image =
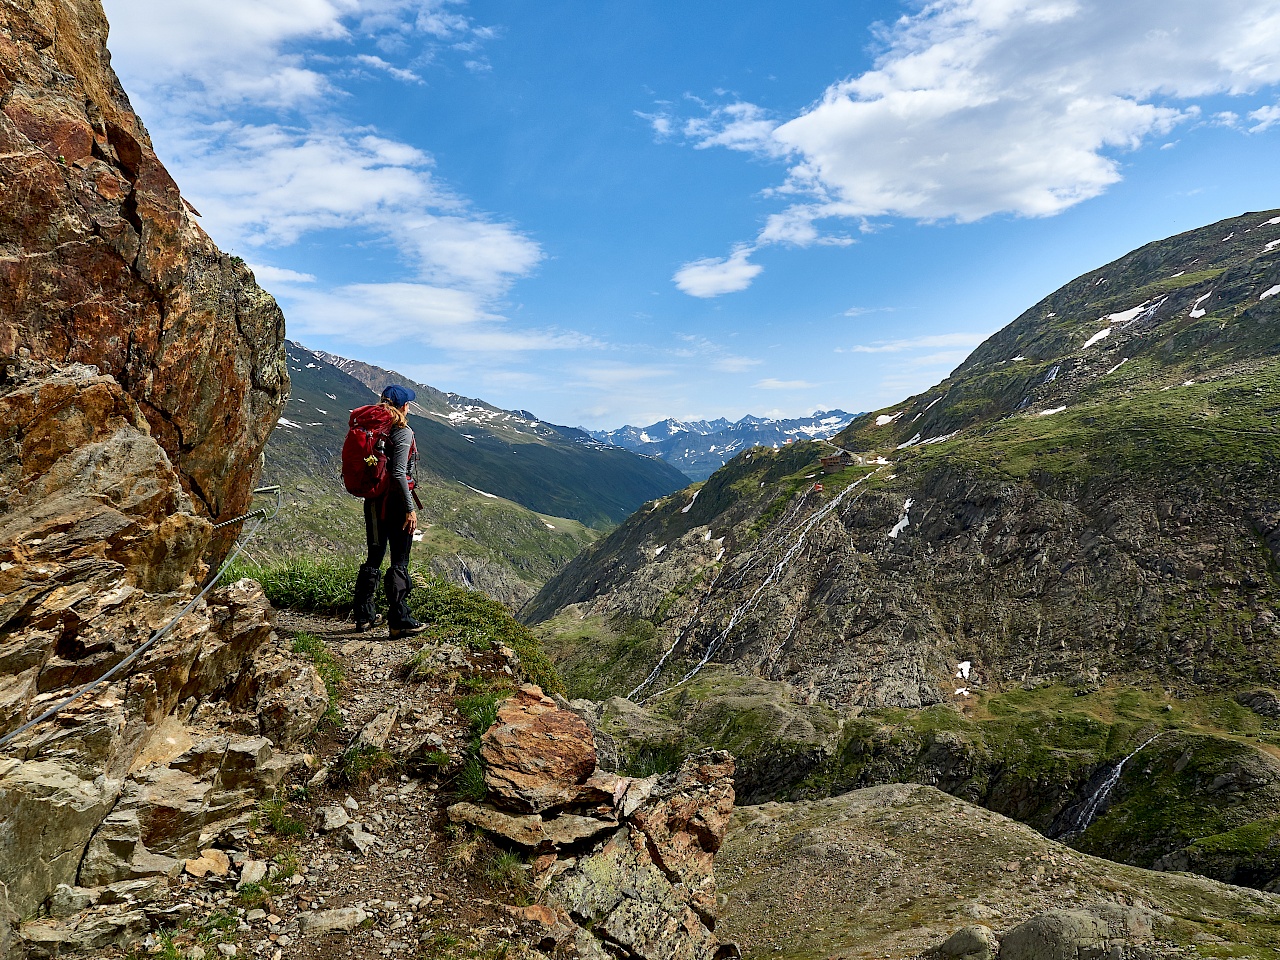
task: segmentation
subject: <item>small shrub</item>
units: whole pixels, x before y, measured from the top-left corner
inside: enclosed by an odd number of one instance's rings
[[[238,891],[237,896],[241,904],[247,908],[251,909],[262,906],[271,899],[271,892],[267,890],[265,884],[250,882],[243,885]]]
[[[292,837],[301,836],[307,833],[307,827],[289,813],[287,800],[277,794],[271,798],[260,802],[259,806],[260,822],[264,821],[274,834],[281,837]]]
[[[524,860],[516,853],[497,849],[495,846],[486,854],[483,871],[484,877],[492,886],[504,890],[519,903],[527,903],[531,888],[527,867]]]
[[[366,782],[375,774],[392,766],[392,757],[387,751],[362,744],[356,744],[344,751],[336,760],[331,775],[337,784],[347,786],[358,786]]]
[[[626,756],[619,772],[632,777],[643,778],[658,774],[664,774],[677,770],[684,759],[685,751],[680,743],[659,743],[657,744],[645,744]]]
[[[474,863],[480,855],[487,841],[476,833],[464,831],[445,849],[444,858],[449,865],[455,867],[467,867]]]

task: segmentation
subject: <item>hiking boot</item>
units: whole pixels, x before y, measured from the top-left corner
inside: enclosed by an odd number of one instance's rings
[[[382,623],[384,619],[383,615],[379,613],[374,613],[371,620],[356,619],[354,626],[354,632],[363,633]]]
[[[410,617],[409,620],[398,625],[394,625],[389,628],[389,639],[398,639],[403,637],[416,635],[422,633],[428,626]]]
[[[382,616],[376,612],[374,604],[380,569],[366,564],[362,564],[357,575],[353,601],[353,615],[356,632],[363,632],[382,621]]]

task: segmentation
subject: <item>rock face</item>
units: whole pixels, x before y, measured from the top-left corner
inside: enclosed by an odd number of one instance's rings
[[[199,595],[238,527],[214,531],[213,522],[243,514],[256,479],[259,456],[289,388],[283,361],[283,317],[242,264],[221,254],[201,229],[160,162],[109,65],[106,22],[98,1],[21,0],[0,6],[0,737],[139,654],[121,673],[4,745],[0,768],[0,875],[6,916],[49,915],[20,933],[36,955],[104,950],[150,925],[140,910],[76,917],[85,906],[140,902],[184,868],[184,861],[217,863],[217,842],[243,835],[257,802],[301,759],[290,752],[329,705],[316,669],[277,643],[268,604],[257,585],[247,580]]]
[[[220,519],[243,514],[255,477],[255,465],[289,389],[283,351],[284,317],[271,297],[258,288],[244,263],[223,255],[195,222],[193,212],[158,159],[111,67],[106,45],[108,25],[98,1],[23,0],[0,7],[0,327],[0,359],[23,355],[57,364],[91,364],[117,381],[143,412],[155,440],[168,455],[199,515]]]
[[[535,863],[535,884],[555,907],[543,920],[552,944],[572,948],[586,960],[707,960],[730,955],[715,937],[716,891],[713,867],[734,807],[733,760],[726,752],[709,752],[687,759],[675,773],[638,779],[597,770],[591,732],[579,716],[543,696],[540,689],[528,685],[501,706],[497,722],[484,735],[482,752],[491,804],[458,803],[449,808],[450,819],[479,827],[527,850],[544,854]]]

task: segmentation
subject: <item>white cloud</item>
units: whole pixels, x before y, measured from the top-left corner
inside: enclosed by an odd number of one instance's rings
[[[677,288],[689,295],[701,298],[708,298],[745,289],[763,269],[760,265],[751,263],[748,258],[753,250],[742,246],[726,258],[705,258],[686,263],[672,276]]]
[[[756,382],[753,386],[758,389],[775,390],[794,390],[815,388],[817,384],[802,380],[781,380],[773,378],[767,378]]]
[[[680,335],[679,340],[688,345],[671,351],[675,356],[685,359],[698,359],[705,365],[718,372],[733,373],[743,373],[763,363],[758,359],[729,353],[723,346],[699,335]]]
[[[953,347],[974,348],[990,335],[967,332],[957,332],[937,335],[925,335],[913,338],[888,341],[880,341],[867,345],[857,345],[847,348],[841,348],[836,352],[865,353],[894,353],[944,347]]]
[[[354,283],[328,290],[290,289],[280,294],[290,320],[291,333],[328,336],[367,346],[384,345],[401,341],[414,341],[451,351],[512,353],[567,349],[587,349],[600,346],[597,341],[575,332],[516,330],[507,328],[505,319],[489,311],[485,300],[474,292],[419,283]]]
[[[384,72],[404,82],[419,84],[424,82],[420,76],[411,70],[397,67],[380,57],[375,55],[361,54],[356,57],[356,61],[364,65]]]
[[[718,372],[736,373],[745,372],[761,364],[761,360],[742,356],[726,355],[711,361],[711,367]]]
[[[314,283],[316,279],[315,275],[267,265],[249,264],[259,284],[285,284]]]
[[[786,148],[773,137],[776,124],[759,106],[745,102],[737,102],[712,108],[706,116],[688,119],[683,126],[683,134],[698,149],[721,146],[745,152],[778,156],[786,154]]]
[[[769,218],[755,244],[785,242],[801,246],[820,241],[815,219],[897,217],[966,222],[1001,213],[1030,217],[1050,216],[1098,195],[1122,177],[1117,156],[1200,116],[1199,98],[1253,94],[1280,81],[1280,0],[1128,0],[935,0],[883,31],[884,52],[872,71],[832,84],[814,104],[788,122],[774,122],[762,108],[737,100],[684,123],[685,137],[697,148],[720,146],[790,162],[786,181],[771,193],[806,199]],[[1257,133],[1280,121],[1280,108],[1264,107],[1250,115]],[[715,293],[744,289],[752,276]]]
[[[1280,123],[1280,105],[1271,105],[1249,112],[1249,118],[1257,122],[1248,129],[1250,133],[1260,133],[1279,123]]]
[[[226,122],[215,125],[188,125],[170,142],[179,148],[179,166],[184,189],[202,209],[205,228],[223,245],[261,249],[291,246],[306,234],[329,230],[359,230],[399,249],[422,279],[479,290],[496,296],[514,279],[530,274],[543,257],[539,246],[513,226],[478,214],[434,176],[433,159],[415,148],[359,129],[297,128],[280,125],[244,126]]]
[[[318,60],[311,62],[295,50],[306,41],[352,42],[370,38],[389,50],[410,40],[443,42],[482,32],[468,18],[453,11],[451,0],[220,0],[216,4],[203,0],[103,0],[112,28],[110,46],[118,61],[129,65],[125,86],[143,93],[149,117],[159,109],[214,109],[239,102],[280,107],[297,107],[335,93]],[[401,69],[380,58],[362,59],[396,76]]]

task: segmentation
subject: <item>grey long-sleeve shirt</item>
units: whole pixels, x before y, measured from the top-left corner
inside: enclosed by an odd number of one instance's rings
[[[387,495],[392,497],[398,491],[404,502],[406,513],[411,513],[416,510],[408,480],[413,477],[417,458],[410,455],[415,435],[409,426],[393,427],[388,436],[386,447],[387,463],[388,472],[394,485]]]

